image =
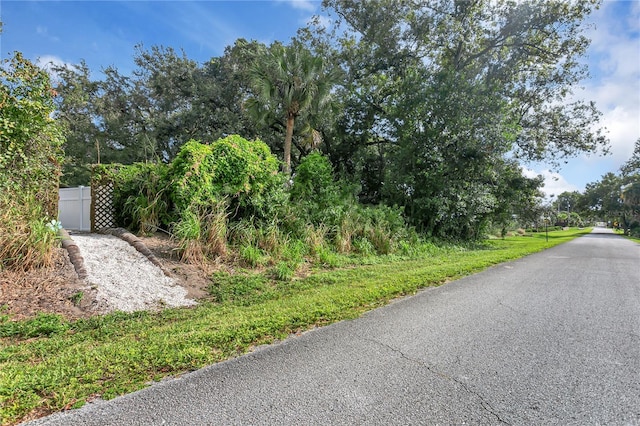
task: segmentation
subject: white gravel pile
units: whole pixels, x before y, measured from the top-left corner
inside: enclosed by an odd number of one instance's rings
[[[83,258],[88,275],[87,280],[97,287],[97,298],[100,306],[107,311],[117,310],[131,312],[161,307],[173,307],[195,305],[194,301],[186,298],[187,291],[176,283],[174,279],[166,276],[159,268],[154,265],[143,255],[125,241],[112,235],[89,234],[80,235],[75,233],[72,238],[77,245]]]

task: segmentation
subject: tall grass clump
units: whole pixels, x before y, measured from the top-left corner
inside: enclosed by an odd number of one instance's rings
[[[58,226],[56,221],[50,222],[38,202],[31,197],[23,197],[11,198],[5,194],[0,195],[0,270],[9,269],[26,271],[33,268],[49,266],[53,263],[53,251],[57,244],[57,236]]]
[[[183,211],[179,221],[173,225],[173,233],[179,244],[181,258],[184,262],[197,264],[223,256],[227,253],[227,204],[224,199],[213,203],[205,209],[201,207],[191,207]]]

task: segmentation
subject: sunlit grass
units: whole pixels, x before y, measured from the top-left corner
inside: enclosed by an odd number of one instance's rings
[[[547,243],[544,233],[489,241],[475,248],[427,245],[412,258],[387,256],[369,260],[365,265],[353,266],[357,261],[345,259],[331,266],[352,264],[349,268],[317,271],[305,279],[282,280],[274,279],[272,270],[259,275],[247,271],[239,275],[218,274],[212,278],[211,300],[194,308],[170,309],[160,312],[116,313],[70,323],[55,315],[41,315],[29,321],[13,322],[6,316],[0,316],[0,411],[3,425],[15,423],[37,409],[40,414],[83,405],[87,400],[98,396],[107,399],[145,387],[151,382],[169,375],[176,375],[250,351],[255,346],[285,338],[292,333],[346,319],[354,318],[397,297],[414,293],[424,287],[433,286],[476,272],[498,263],[518,258],[564,242],[591,230],[550,231]]]

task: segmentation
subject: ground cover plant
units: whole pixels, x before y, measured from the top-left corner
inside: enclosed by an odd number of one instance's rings
[[[341,262],[352,267],[327,270],[320,268],[305,278],[281,281],[266,271],[258,273],[249,269],[233,275],[219,273],[212,277],[209,300],[194,308],[170,309],[157,312],[116,313],[69,322],[58,315],[42,314],[27,321],[13,321],[6,315],[0,316],[0,411],[3,424],[12,424],[25,419],[79,406],[98,397],[107,399],[145,387],[152,381],[193,370],[249,351],[256,346],[285,338],[291,334],[341,320],[354,318],[397,297],[414,293],[424,287],[438,285],[498,263],[521,257],[567,241],[591,230],[550,231],[548,243],[543,234],[491,240],[479,245],[431,244],[414,245],[413,253],[374,257],[368,262],[344,255]]]

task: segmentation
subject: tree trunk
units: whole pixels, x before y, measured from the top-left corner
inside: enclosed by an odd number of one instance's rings
[[[286,175],[291,175],[291,151],[293,131],[294,127],[294,123],[295,117],[292,115],[288,115],[287,119],[286,128],[286,134],[284,144],[284,171]]]

